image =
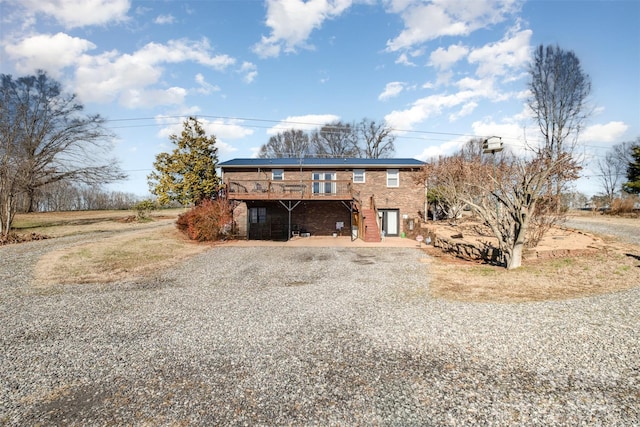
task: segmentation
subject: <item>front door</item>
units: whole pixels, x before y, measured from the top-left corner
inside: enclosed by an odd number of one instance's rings
[[[399,210],[378,210],[382,215],[382,230],[385,234],[385,236],[399,236]]]

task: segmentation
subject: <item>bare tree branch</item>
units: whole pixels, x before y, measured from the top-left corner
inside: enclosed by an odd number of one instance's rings
[[[32,200],[36,190],[54,182],[65,180],[97,184],[116,181],[125,177],[115,161],[106,157],[110,150],[113,136],[104,126],[104,119],[97,115],[83,115],[83,106],[77,102],[75,95],[63,94],[59,83],[51,79],[40,70],[36,75],[23,77],[14,80],[11,75],[1,75],[0,97],[2,101],[0,108],[0,203],[3,207],[0,211],[0,235],[7,235],[12,220],[14,199],[17,194],[24,193]],[[34,203],[30,203],[28,210],[32,209]]]

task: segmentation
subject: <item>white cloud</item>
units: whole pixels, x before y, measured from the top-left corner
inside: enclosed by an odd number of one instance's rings
[[[440,93],[417,99],[408,109],[393,111],[386,116],[387,122],[397,129],[410,130],[418,123],[446,113],[449,121],[455,121],[476,111],[481,100],[488,100],[494,103],[522,97],[522,92],[506,92],[497,84],[522,78],[523,72],[529,60],[531,31],[527,30],[521,31],[517,25],[510,29],[503,39],[495,43],[490,43],[475,49],[459,44],[437,49],[430,54],[430,65],[439,69],[435,83],[430,82],[422,88],[432,89],[436,87],[456,87],[457,93]],[[454,65],[466,56],[469,63],[476,65],[475,77],[466,76],[454,81],[457,73]]]
[[[438,48],[430,54],[430,63],[428,64],[443,70],[447,69],[467,55],[469,51],[467,47],[460,44],[448,46],[450,47],[446,49]]]
[[[183,103],[188,92],[183,88],[177,87],[172,87],[167,89],[159,89],[141,90],[132,88],[123,92],[120,97],[120,103],[124,106],[132,109],[137,108],[150,107],[158,105],[179,105]]]
[[[481,79],[474,79],[469,77],[465,77],[452,84],[454,84],[460,91],[472,91],[476,98],[484,98],[489,100],[492,102],[504,101],[513,98],[517,98],[518,93],[512,93],[508,92],[502,93],[495,86],[495,81],[493,77],[489,76]]]
[[[401,82],[391,82],[386,85],[384,92],[379,95],[378,99],[383,101],[394,97],[400,94],[404,88],[405,83]]]
[[[206,95],[211,94],[209,93],[220,91],[220,88],[207,82],[206,81],[204,77],[201,73],[197,73],[199,74],[196,74],[195,79],[196,83],[200,86],[197,90],[197,92]]]
[[[67,34],[60,32],[54,35],[42,34],[28,37],[15,44],[5,44],[5,50],[9,57],[15,61],[16,70],[21,73],[32,73],[39,69],[45,70],[57,78],[64,67],[75,65],[79,57],[85,52],[96,48],[96,45],[87,40],[75,37],[72,37]]]
[[[530,41],[532,34],[532,30],[524,30],[522,31],[510,32],[499,42],[488,44],[471,52],[468,57],[469,64],[477,64],[476,75],[481,77],[490,76],[500,76],[507,75],[509,71],[518,70],[522,69],[530,60]]]
[[[116,51],[107,52],[96,56],[83,55],[78,61],[79,64],[76,71],[76,90],[83,101],[107,102],[122,96],[121,103],[125,105],[137,105],[130,100],[137,98],[129,91],[143,91],[146,87],[158,83],[164,71],[162,64],[192,61],[219,70],[223,70],[234,63],[234,59],[226,55],[211,55],[207,40],[197,41],[182,40],[170,40],[167,44],[150,43],[132,54],[121,54]],[[160,105],[167,104],[173,104],[177,98],[174,96],[166,98],[166,103],[161,96],[156,98]]]
[[[580,135],[580,140],[583,142],[604,143],[617,142],[624,134],[628,130],[629,126],[623,122],[619,121],[614,121],[604,124],[597,124],[586,127]]]
[[[416,64],[411,61],[406,53],[402,52],[398,57],[394,63],[409,66],[416,66]]]
[[[456,112],[449,115],[449,122],[453,122],[457,120],[461,117],[462,117],[466,116],[470,114],[475,110],[478,105],[476,101],[470,101],[472,102],[465,103],[460,110]]]
[[[252,135],[254,130],[241,126],[245,121],[238,119],[224,119],[220,118],[212,120],[205,118],[199,119],[202,123],[205,130],[208,133],[224,139],[240,139]]]
[[[175,18],[173,15],[169,14],[167,15],[160,15],[155,18],[154,23],[159,25],[172,24],[175,22]]]
[[[387,50],[394,51],[409,49],[416,45],[444,36],[466,36],[478,29],[501,22],[519,5],[518,0],[473,0],[439,0],[427,3],[413,0],[392,0],[389,5],[389,12],[401,14],[405,28],[396,38],[387,42]]]
[[[244,61],[239,71],[240,73],[244,74],[244,81],[247,83],[252,83],[255,79],[257,77],[258,73],[256,65],[250,62],[248,62]]]
[[[293,129],[308,131],[314,130],[328,123],[340,120],[340,116],[329,114],[317,115],[313,115],[294,116],[290,116],[284,119],[278,124],[267,130],[267,134],[272,135],[288,130]]]
[[[130,0],[49,0],[45,1],[41,0],[21,0],[19,4],[31,14],[41,13],[54,17],[56,20],[67,28],[73,28],[94,25],[103,25],[113,22],[119,22],[127,19],[127,14],[131,6]]]
[[[466,136],[461,136],[448,141],[438,145],[431,145],[425,148],[421,153],[416,155],[415,158],[419,160],[425,161],[442,156],[448,155],[452,154],[463,146],[470,138]]]
[[[414,124],[421,122],[430,117],[441,114],[443,108],[451,108],[468,102],[476,96],[474,92],[467,90],[450,95],[442,94],[438,94],[418,99],[408,110],[393,111],[385,116],[385,120],[391,127],[401,130],[411,130]]]
[[[194,106],[187,109],[182,109],[183,113],[180,118],[165,116],[157,116],[156,121],[159,125],[163,126],[156,136],[163,140],[167,140],[170,135],[180,135],[183,129],[183,124],[186,120],[188,116],[195,116],[208,136],[215,136],[218,149],[220,156],[228,155],[238,150],[225,141],[244,138],[253,134],[253,130],[242,126],[243,121],[238,119],[211,119],[196,116],[200,109]],[[170,148],[163,146],[164,150]]]
[[[228,143],[227,143],[221,139],[216,139],[216,146],[218,150],[218,157],[227,157],[231,155],[235,152],[239,150],[230,144]]]
[[[211,48],[208,40],[193,41],[186,39],[180,39],[176,40],[171,40],[166,44],[150,42],[134,54],[137,58],[146,63],[152,64],[159,63],[178,63],[188,61],[192,61],[215,69],[221,71],[234,64],[236,60],[224,54],[211,56],[210,53]]]
[[[283,49],[287,52],[294,52],[299,48],[311,49],[311,45],[307,44],[307,40],[314,29],[320,28],[325,20],[334,18],[338,16],[351,6],[353,0],[267,0],[267,15],[265,25],[271,29],[271,34],[267,36],[262,36],[261,40],[253,47],[253,51],[261,57],[277,57]]]
[[[506,120],[502,123],[497,123],[492,120],[487,120],[483,121],[476,121],[472,123],[472,127],[474,134],[480,137],[498,136],[504,140],[517,141],[521,144],[524,144],[524,130],[521,123],[516,121]]]

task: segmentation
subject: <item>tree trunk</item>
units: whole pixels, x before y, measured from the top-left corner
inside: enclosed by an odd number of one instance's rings
[[[32,188],[28,188],[26,195],[27,201],[26,206],[26,212],[29,213],[33,213],[34,211],[35,191],[36,190]]]
[[[522,255],[524,247],[524,242],[516,242],[510,254],[510,256],[506,257],[507,269],[515,269],[521,267],[522,263]]]
[[[522,263],[522,256],[526,238],[526,234],[529,227],[530,219],[530,213],[534,212],[536,203],[534,202],[529,205],[528,209],[525,209],[519,216],[520,221],[516,226],[513,246],[510,252],[510,256],[507,260],[507,269],[515,269],[521,267]]]
[[[0,240],[5,240],[8,236],[10,231],[14,213],[13,210],[13,195],[4,196],[5,200],[2,200],[2,205],[0,208]]]

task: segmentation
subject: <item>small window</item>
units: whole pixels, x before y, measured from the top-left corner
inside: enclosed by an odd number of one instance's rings
[[[283,180],[284,178],[284,173],[283,169],[275,169],[273,170],[272,171],[272,180]]]
[[[266,208],[262,207],[257,207],[259,208],[249,208],[250,223],[254,224],[261,223],[265,223],[266,221]]]
[[[387,187],[399,187],[399,170],[397,169],[388,169],[387,172]]]
[[[365,170],[363,169],[354,169],[353,172],[353,182],[356,183],[364,183],[365,181]]]

